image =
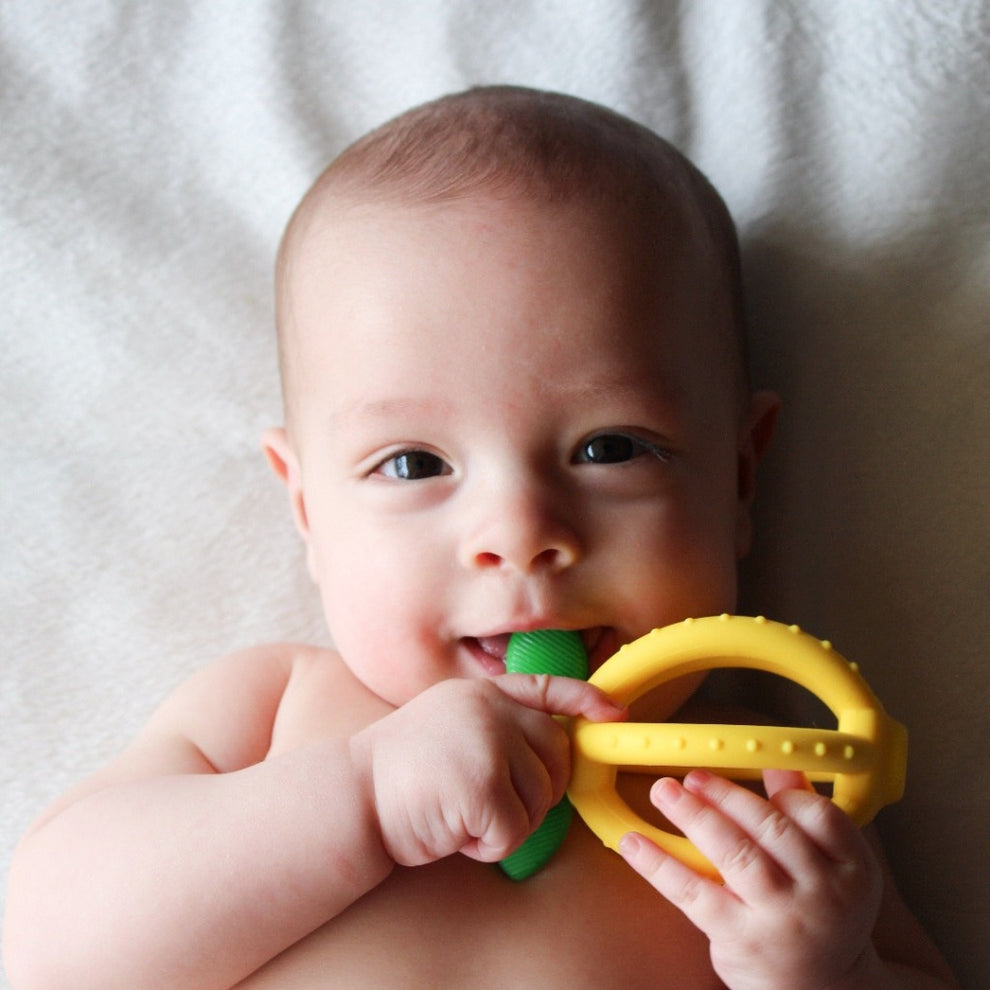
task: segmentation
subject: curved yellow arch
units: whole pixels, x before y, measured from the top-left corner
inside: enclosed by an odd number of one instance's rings
[[[619,840],[629,831],[639,832],[699,871],[717,877],[717,871],[686,838],[658,829],[635,814],[614,790],[619,766],[649,768],[665,774],[669,768],[705,766],[732,776],[747,776],[764,768],[799,769],[815,780],[832,780],[832,800],[858,824],[865,824],[885,805],[901,798],[904,788],[907,742],[905,726],[889,717],[856,668],[830,646],[792,626],[757,618],[723,615],[683,621],[654,631],[623,647],[589,679],[620,703],[628,704],[661,683],[688,674],[715,668],[749,668],[763,670],[796,682],[818,696],[838,718],[836,730],[784,728],[774,726],[673,723],[594,723],[578,718],[572,722],[573,767],[568,796],[584,820],[607,846],[617,851]]]

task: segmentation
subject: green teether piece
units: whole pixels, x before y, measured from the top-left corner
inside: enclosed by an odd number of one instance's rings
[[[555,630],[537,630],[532,632],[514,633],[510,638],[505,659],[506,671],[512,673],[535,673],[584,679],[588,678],[588,664],[586,651],[579,634],[573,631]]]
[[[572,631],[552,630],[539,630],[530,632],[513,634],[510,638],[505,660],[507,673],[541,673],[583,679],[588,677],[587,654],[579,634]],[[566,797],[548,812],[544,820],[519,848],[499,862],[500,867],[513,880],[525,879],[537,871],[548,862],[563,842],[568,830],[572,815],[572,806]]]
[[[565,797],[549,810],[544,820],[519,848],[499,862],[499,866],[507,876],[514,880],[524,880],[542,868],[552,857],[563,842],[570,826],[573,810],[569,800]]]

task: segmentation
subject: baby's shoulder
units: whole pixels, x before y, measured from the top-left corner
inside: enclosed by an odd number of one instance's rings
[[[303,710],[320,707],[325,717],[330,714],[329,698],[346,698],[353,690],[353,677],[334,650],[297,643],[277,643],[251,647],[225,656],[196,673],[174,690],[153,716],[142,734],[144,742],[151,745],[171,739],[188,740],[218,773],[236,770],[263,761],[278,742],[280,749],[288,748],[281,742],[288,734],[297,737]]]
[[[327,738],[347,738],[391,712],[393,708],[374,694],[357,679],[335,650],[312,647],[292,647],[290,672],[273,721],[268,756]]]

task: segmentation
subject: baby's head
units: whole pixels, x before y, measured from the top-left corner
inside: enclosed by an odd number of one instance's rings
[[[657,624],[734,607],[736,558],[748,544],[753,469],[773,423],[774,401],[747,394],[738,253],[733,225],[720,198],[700,172],[655,134],[603,108],[570,97],[505,87],[472,90],[410,111],[350,146],[320,177],[292,218],[278,258],[277,311],[287,429],[267,435],[268,457],[286,482],[336,644],[362,681],[386,699],[399,703],[441,677],[497,672],[507,632],[543,626],[581,629],[592,652],[592,663]]]
[[[279,255],[276,288],[280,359],[287,416],[291,422],[298,390],[295,379],[303,348],[293,316],[293,263],[308,237],[354,208],[375,207],[400,211],[476,201],[521,201],[550,208],[571,205],[612,213],[629,225],[630,237],[646,237],[639,246],[653,256],[664,246],[682,254],[673,263],[700,271],[712,313],[706,328],[723,337],[731,370],[744,390],[746,361],[740,265],[734,224],[720,196],[698,169],[672,146],[651,131],[599,105],[568,96],[515,87],[499,86],[469,90],[412,109],[359,139],[332,162],[307,193],[288,226]]]

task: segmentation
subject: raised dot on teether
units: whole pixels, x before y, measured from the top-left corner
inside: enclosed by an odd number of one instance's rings
[[[724,622],[728,622],[730,619],[730,615],[727,613],[723,613],[719,615],[719,621]]]
[[[709,740],[709,748],[713,751],[718,751],[723,749],[725,744],[723,740],[719,738],[713,738]]]
[[[684,750],[687,744],[685,739],[682,737],[675,737],[672,741],[673,747],[678,750]]]
[[[843,750],[843,757],[847,760],[852,760],[855,755],[855,747],[851,745],[846,745]]]
[[[745,747],[748,752],[753,753],[758,752],[761,748],[761,743],[756,739],[750,739],[745,742]]]
[[[859,664],[854,661],[848,663],[850,668],[853,672],[859,672]]]
[[[822,757],[827,754],[827,747],[825,743],[820,742],[815,744],[814,748],[814,752],[817,756]]]
[[[754,622],[758,624],[762,625],[766,623],[766,617],[762,615],[759,615],[754,618]]]
[[[793,624],[788,626],[788,630],[793,634],[798,634],[801,632],[801,628],[798,624]]]
[[[831,651],[833,648],[833,644],[828,640],[820,640],[821,646],[825,651]]]
[[[793,741],[789,740],[786,740],[781,743],[781,749],[783,753],[789,755],[793,754],[795,749],[795,745]]]

